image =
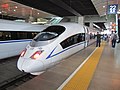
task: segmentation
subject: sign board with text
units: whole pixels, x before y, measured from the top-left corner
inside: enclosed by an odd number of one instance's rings
[[[111,4],[113,5],[108,5],[107,12],[107,14],[117,14],[118,8],[118,4]]]

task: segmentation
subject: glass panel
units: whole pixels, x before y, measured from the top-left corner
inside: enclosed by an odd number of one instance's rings
[[[65,48],[77,43],[84,41],[85,41],[85,33],[79,33],[81,34],[77,34],[70,37],[66,39],[60,43],[63,48]]]
[[[3,32],[0,32],[0,40],[3,40]]]
[[[49,32],[41,32],[41,33],[37,35],[34,39],[36,41],[44,41],[52,39],[58,36],[58,34],[57,33]]]
[[[52,26],[50,26],[43,31],[44,32],[53,32],[58,34],[58,35],[62,34],[65,30],[65,27],[56,25]]]

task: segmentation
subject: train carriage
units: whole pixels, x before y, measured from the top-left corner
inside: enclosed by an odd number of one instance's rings
[[[88,33],[89,29],[86,27],[76,23],[61,23],[59,24],[50,26],[45,29],[34,38],[33,39],[23,52],[22,52],[17,64],[18,69],[24,72],[31,73],[31,74],[38,75],[43,72],[47,69],[60,62],[62,59],[67,57],[77,52],[86,47],[87,47],[88,39],[87,41],[86,35],[88,35]]]

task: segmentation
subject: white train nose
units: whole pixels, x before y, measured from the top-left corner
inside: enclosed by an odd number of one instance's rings
[[[27,72],[27,73],[42,72],[44,70],[44,65],[43,65],[42,61],[39,61],[39,60],[28,60],[28,59],[21,60],[21,63],[20,63],[20,61],[18,61],[18,65],[17,66],[20,71]],[[24,61],[22,62],[22,61]],[[22,64],[21,64],[22,63]]]
[[[24,61],[24,59],[23,58],[19,58],[17,63],[17,67],[21,72],[22,70],[22,65]]]
[[[26,64],[24,64],[22,65],[22,71],[29,73],[40,72],[44,70],[43,63],[42,62],[38,62],[33,64],[28,64],[26,65]],[[39,63],[38,65],[37,63]],[[36,65],[37,64],[37,65]]]

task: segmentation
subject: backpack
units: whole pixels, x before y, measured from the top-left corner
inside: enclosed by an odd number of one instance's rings
[[[113,39],[117,40],[115,39],[117,39],[117,35],[115,34],[114,33]]]

